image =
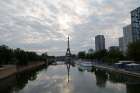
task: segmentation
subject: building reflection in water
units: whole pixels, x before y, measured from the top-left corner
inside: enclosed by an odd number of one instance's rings
[[[114,83],[125,83],[127,81],[127,77],[124,75],[117,73],[115,73],[111,72],[113,73],[108,73],[109,75],[109,79],[108,77],[109,81],[110,81]]]
[[[72,67],[70,66],[75,67],[75,64],[73,60],[69,59],[70,60],[66,60],[65,63],[67,67],[67,71],[68,81],[69,84],[70,78],[70,69]]]
[[[70,68],[70,64],[66,64],[67,68],[68,78],[68,84],[69,82],[69,78]]]
[[[114,84],[119,83],[125,84],[126,86],[126,93],[140,93],[140,79],[138,78],[136,78],[120,74],[116,73],[110,73],[106,71],[100,70],[98,68],[98,70],[94,68],[93,70],[94,72],[93,74],[91,69],[91,71],[87,73],[88,72],[84,72],[82,73],[91,74],[90,76],[95,75],[95,80],[97,87],[99,87],[103,89],[103,88],[107,88],[106,87],[108,83],[107,83],[108,81],[114,83]],[[36,80],[38,72],[39,71],[43,68],[39,68],[41,69],[38,69],[31,71],[18,74],[14,76],[8,78],[1,81],[0,82],[0,93],[19,93],[17,92],[21,90],[30,82],[28,82],[29,80],[32,81]],[[68,74],[68,82],[70,82],[70,77],[69,79],[70,73],[70,69],[74,69],[69,67],[72,66],[74,66],[74,64],[68,64],[67,71],[68,71],[67,76]],[[70,85],[72,83],[71,81]],[[83,69],[82,71],[84,71]],[[78,75],[80,75],[79,73]]]
[[[140,93],[140,78],[128,77],[126,83],[126,87],[127,93]]]
[[[93,67],[92,70],[89,66],[89,70],[86,66],[86,68],[82,68],[78,67],[78,70],[81,72],[87,71],[90,72],[94,72],[96,80],[96,85],[101,88],[105,88],[107,83],[107,81],[109,81],[113,83],[121,83],[126,85],[126,92],[129,93],[140,93],[140,78],[136,78],[131,76],[127,76],[122,74],[117,73],[109,72],[102,70],[97,69]]]
[[[98,70],[96,72],[95,70],[96,82],[97,86],[101,87],[105,87],[106,86],[106,82],[109,81],[115,83],[121,83],[126,85],[126,92],[129,93],[140,93],[140,78],[136,78],[136,77],[129,76],[117,73],[115,73],[111,72],[111,73],[106,71]]]
[[[127,93],[140,93],[140,84],[126,84],[126,87]]]
[[[106,81],[107,83],[108,76],[106,72],[102,70],[97,70],[95,71],[96,81],[96,85],[100,87],[105,87],[106,85]]]

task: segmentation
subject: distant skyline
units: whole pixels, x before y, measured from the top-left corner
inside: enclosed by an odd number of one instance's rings
[[[36,53],[48,52],[49,55],[65,55],[66,50],[67,46],[67,36],[70,35],[70,44],[72,53],[76,53],[79,51],[88,50],[92,46],[95,50],[95,35],[104,35],[106,42],[106,49],[110,46],[118,45],[118,38],[123,35],[123,27],[127,25],[131,24],[131,20],[130,13],[134,8],[140,7],[140,0],[50,0],[0,0],[0,45],[5,44],[12,48],[21,48],[25,50],[38,52]],[[91,36],[92,38],[92,45],[91,45]]]

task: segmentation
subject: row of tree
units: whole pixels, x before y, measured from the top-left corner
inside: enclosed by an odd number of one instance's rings
[[[132,43],[128,45],[128,49],[125,55],[118,49],[104,50],[99,51],[92,53],[87,53],[84,51],[79,52],[78,54],[78,58],[85,59],[96,60],[103,61],[111,63],[117,62],[119,60],[127,60],[125,59],[129,60],[140,61],[140,41],[138,41],[133,43]]]
[[[39,55],[35,52],[33,52],[25,51],[19,48],[15,49],[12,49],[5,45],[1,45],[0,48],[0,65],[5,64],[13,64],[22,65],[26,65],[32,62],[45,61],[48,55],[46,54],[48,53],[44,53],[41,55]]]
[[[78,58],[92,60],[96,60],[100,61],[111,62],[109,63],[115,62],[119,60],[121,60],[125,58],[122,53],[123,52],[121,52],[117,50],[108,50],[110,51],[106,50],[100,50],[102,51],[98,51],[93,53],[87,53],[84,51],[79,52],[78,54]]]
[[[140,62],[140,39],[139,41],[129,44],[127,54],[128,58],[133,60],[138,61]]]

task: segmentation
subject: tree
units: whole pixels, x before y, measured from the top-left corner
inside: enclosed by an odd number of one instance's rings
[[[0,64],[11,64],[11,61],[13,57],[13,50],[11,49],[9,49],[9,47],[5,45],[1,45],[3,46],[0,46]]]
[[[86,55],[85,51],[82,51],[78,53],[78,58],[84,59],[86,56]]]
[[[140,40],[129,44],[128,47],[127,54],[128,58],[129,58],[136,61],[140,61]]]
[[[114,49],[110,49],[112,50],[109,50],[107,56],[105,58],[106,61],[109,62],[113,62],[113,63],[118,61],[119,60],[125,59],[124,58],[123,53],[118,49],[119,50]]]
[[[48,57],[48,56],[47,52],[43,53],[41,56],[43,61],[46,61]]]
[[[108,53],[107,50],[100,50],[102,51],[98,51],[94,53],[94,59],[100,60],[104,60],[104,57],[107,56]]]
[[[17,57],[18,63],[16,64],[21,65],[27,65],[28,63],[28,57],[27,53],[22,50],[19,48],[17,48],[14,52],[15,54],[16,59]]]
[[[48,57],[47,53],[42,54],[41,56],[39,55],[35,52],[30,51],[29,53],[29,51],[25,51],[19,48],[15,49],[12,49],[5,45],[1,45],[0,48],[0,65],[7,64],[12,64],[23,65],[27,65],[28,63],[35,62],[43,61],[44,59],[42,58],[45,58],[46,61],[47,55]]]
[[[94,53],[87,53],[86,55],[86,59],[91,59],[89,60],[94,59]]]

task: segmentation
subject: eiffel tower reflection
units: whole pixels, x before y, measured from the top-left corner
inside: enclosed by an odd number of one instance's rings
[[[68,38],[67,49],[65,57],[65,63],[67,67],[68,75],[68,84],[69,82],[69,76],[70,70],[70,66],[72,63],[71,53],[70,48],[69,39],[69,35]]]

